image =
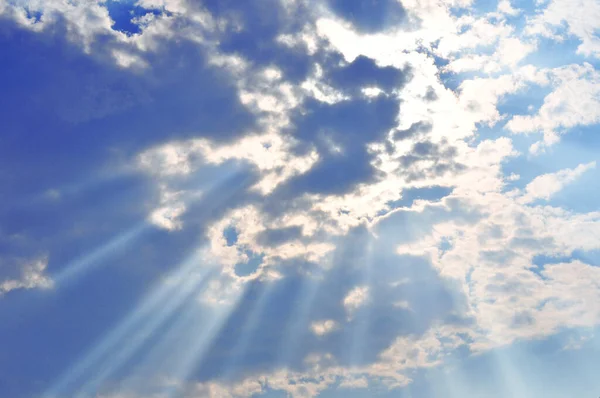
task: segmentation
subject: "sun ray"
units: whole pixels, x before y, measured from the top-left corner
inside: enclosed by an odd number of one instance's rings
[[[101,265],[103,261],[110,257],[142,237],[143,233],[151,229],[152,225],[146,221],[143,221],[138,224],[114,237],[90,253],[74,260],[59,270],[51,277],[58,286],[62,285],[92,269],[94,267]],[[241,176],[241,171],[237,169],[235,170],[226,172],[214,181],[208,184],[204,195],[186,195],[186,202],[188,205],[194,202],[200,201],[204,203],[203,214],[206,216],[217,207],[225,200],[231,197],[244,188],[250,179],[249,177],[243,178],[240,184],[231,189],[230,183]],[[219,200],[214,197],[217,192],[221,193]],[[223,189],[227,190],[224,192],[219,192]]]
[[[125,319],[97,344],[67,372],[56,381],[44,395],[44,397],[51,398],[58,398],[63,396],[65,390],[70,387],[88,373],[98,363],[109,356],[120,343],[147,318],[152,316],[155,310],[161,306],[178,287],[175,285],[166,285],[161,281],[158,286],[149,293],[141,302],[132,313],[129,314]],[[197,263],[188,259],[169,276],[178,281],[184,280],[197,267]],[[195,253],[190,257],[194,258],[198,255]]]
[[[57,380],[45,393],[44,397],[58,398],[63,391],[85,375],[93,366],[103,360],[114,347],[120,342],[160,305],[172,292],[175,288],[171,286],[161,285],[146,297],[142,301],[139,307],[128,317],[124,320],[71,369]],[[148,227],[148,223],[144,222],[115,238],[89,255],[69,265],[56,277],[59,281],[68,280],[97,262],[112,251],[120,248],[129,243],[141,232]],[[212,211],[223,201],[216,201],[214,195],[219,188],[228,187],[228,183],[240,175],[239,169],[225,174],[211,185],[207,192],[209,201],[203,208],[203,216],[207,216]],[[180,280],[190,273],[195,267],[194,261],[187,261],[170,275],[173,279]],[[244,188],[246,184],[240,184],[232,189],[228,189],[221,197],[229,198]],[[206,194],[198,198],[207,203]],[[244,178],[244,183],[248,181],[248,178]]]
[[[521,397],[531,396],[531,391],[527,388],[527,384],[521,375],[519,375],[517,369],[519,368],[505,348],[502,348],[491,351],[490,355],[498,375],[503,382],[504,389],[510,396]]]
[[[158,344],[154,345],[140,361],[140,366],[121,383],[121,387],[125,390],[135,388],[135,384],[149,375],[158,375],[183,381],[187,379],[195,370],[227,321],[232,312],[236,309],[240,299],[245,294],[243,286],[228,295],[227,300],[217,303],[203,304],[195,300],[190,300],[185,309],[180,311],[177,317],[160,337]],[[161,393],[171,396],[172,391],[167,388]],[[205,288],[197,290],[198,295],[205,294]]]
[[[435,383],[436,397],[437,395],[452,398],[459,398],[465,396],[465,393],[461,387],[458,386],[462,384],[462,378],[454,374],[451,378],[446,372],[442,371],[443,373],[443,380],[439,383]],[[458,392],[462,390],[464,392]]]
[[[350,361],[352,365],[358,366],[364,360],[365,342],[371,319],[369,311],[369,303],[367,302],[364,307],[359,309],[354,320],[354,327],[350,336]],[[372,289],[373,269],[373,237],[369,234],[364,257],[364,262],[361,269],[362,282],[369,290],[368,296],[372,295]],[[367,296],[367,301],[371,299]]]
[[[178,357],[176,362],[169,372],[179,380],[187,380],[199,364],[224,325],[239,303],[240,298],[244,296],[245,285],[231,294],[228,298],[227,302],[218,303],[211,308],[209,316],[205,318],[205,322],[200,322],[196,318],[195,327],[191,330],[193,338],[182,354]],[[185,318],[194,320],[195,312],[192,312]],[[167,396],[171,397],[171,392]]]
[[[121,389],[128,390],[134,388],[138,379],[142,379],[155,374],[161,369],[170,369],[174,358],[178,358],[187,348],[190,343],[198,336],[192,328],[197,327],[199,320],[204,320],[199,312],[201,307],[197,300],[197,296],[204,292],[214,276],[216,270],[214,267],[200,283],[196,284],[193,292],[192,297],[188,296],[186,301],[181,304],[173,314],[173,318],[167,323],[166,327],[157,338],[155,343],[141,356],[135,367],[135,371],[128,374],[120,383]]]
[[[168,297],[160,304],[146,321],[130,332],[131,338],[127,339],[128,336],[124,336],[119,348],[114,350],[115,353],[106,359],[103,363],[99,365],[92,378],[88,379],[84,385],[79,389],[81,395],[97,391],[99,386],[122,367],[152,336],[193,294],[197,292],[198,288],[210,273],[208,269],[205,269],[197,275],[192,272],[185,274],[180,280],[176,280],[171,284]],[[198,258],[194,257],[187,261],[194,263],[196,268],[198,268]]]
[[[302,276],[302,285],[297,294],[299,302],[295,307],[293,314],[291,314],[282,334],[288,338],[284,342],[283,338],[278,349],[279,354],[278,362],[288,367],[299,349],[298,343],[303,334],[307,333],[306,329],[310,319],[310,314],[313,308],[315,300],[321,287],[324,276],[319,271],[319,275],[315,275],[308,273]],[[330,263],[330,258],[325,262]]]
[[[259,326],[261,318],[264,313],[266,304],[272,295],[275,287],[276,282],[272,281],[260,282],[261,287],[260,292],[248,314],[244,325],[239,332],[240,337],[233,348],[229,353],[229,359],[225,368],[222,378],[227,379],[235,377],[239,367],[239,362],[243,360],[249,345]]]
[[[142,222],[114,237],[90,253],[72,261],[60,269],[56,274],[52,275],[53,282],[59,286],[64,284],[100,265],[111,256],[122,250],[128,245],[139,239],[144,232],[150,229],[150,225],[146,222]]]

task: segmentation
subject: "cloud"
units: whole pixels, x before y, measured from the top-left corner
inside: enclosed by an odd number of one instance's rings
[[[32,289],[36,288],[47,289],[53,286],[52,279],[45,273],[48,261],[47,258],[43,258],[26,262],[18,266],[19,270],[17,275],[13,278],[6,278],[7,274],[6,269],[1,270],[5,279],[0,281],[0,296],[14,290],[21,289]],[[5,268],[6,265],[2,264],[4,269]]]
[[[337,326],[334,320],[325,320],[324,321],[318,322],[313,322],[311,325],[311,329],[314,334],[318,336],[322,336],[331,332],[334,331]]]
[[[600,40],[596,34],[600,26],[598,19],[600,15],[600,5],[594,1],[580,0],[577,5],[565,0],[551,0],[547,2],[541,4],[538,14],[530,18],[529,24],[525,31],[531,35],[541,35],[557,40],[563,40],[567,33],[578,38],[581,42],[576,51],[586,56],[593,56],[598,57],[600,54]]]
[[[403,22],[405,11],[400,3],[392,0],[379,1],[375,3],[363,0],[357,1],[351,4],[340,0],[329,0],[328,4],[334,13],[346,20],[361,31],[370,32],[374,32],[386,30],[392,27],[396,27]]]
[[[547,200],[554,194],[562,189],[566,185],[574,181],[582,174],[591,169],[595,168],[597,162],[592,162],[585,164],[581,164],[573,169],[564,169],[555,173],[551,173],[538,176],[525,186],[525,193],[519,200],[523,203],[530,203],[538,199]]]
[[[500,39],[496,46],[495,51],[491,54],[464,55],[452,60],[446,65],[445,70],[460,73],[482,70],[489,74],[495,73],[507,68],[515,68],[530,54],[536,50],[536,42],[524,42],[516,37],[507,36]]]
[[[509,16],[514,16],[518,15],[523,11],[519,9],[515,9],[512,5],[510,0],[500,0],[498,3],[498,11],[505,14]]]
[[[409,71],[405,71],[399,70],[391,66],[379,67],[374,60],[361,55],[356,58],[345,67],[337,68],[333,68],[329,73],[328,77],[332,86],[337,87],[355,94],[358,89],[365,87],[376,87],[381,89],[385,92],[400,89],[406,82]]]
[[[350,318],[360,307],[365,305],[369,298],[369,286],[358,286],[349,291],[348,294],[344,297],[343,304]]]
[[[578,262],[564,263],[554,268],[550,263],[536,270],[531,260],[539,253],[550,253],[554,256],[567,255],[578,249],[588,250],[599,245],[588,239],[581,240],[585,234],[595,234],[599,226],[596,214],[577,215],[549,207],[543,208],[522,207],[509,199],[499,196],[485,201],[485,208],[495,216],[478,218],[475,223],[462,224],[459,220],[437,222],[433,229],[434,233],[423,239],[419,239],[399,245],[399,252],[427,256],[443,275],[447,275],[465,285],[470,309],[468,313],[476,319],[476,326],[470,348],[475,351],[486,350],[511,343],[517,339],[541,337],[554,333],[561,327],[573,328],[596,323],[596,313],[583,303],[596,294],[578,282],[563,283],[557,274],[572,268],[577,275],[589,274],[590,280],[595,280],[596,267]],[[579,289],[586,292],[584,301],[571,302],[569,297]],[[578,228],[582,229],[576,236],[571,234]],[[446,240],[450,245],[441,245]]]
[[[545,97],[542,105],[535,115],[514,115],[505,126],[510,131],[516,133],[530,133],[534,132],[543,133],[545,139],[531,146],[532,153],[537,153],[545,147],[554,144],[559,141],[560,134],[566,134],[576,127],[596,124],[600,122],[598,95],[600,91],[600,76],[593,66],[587,63],[580,65],[570,65],[554,69],[550,73],[553,91]]]

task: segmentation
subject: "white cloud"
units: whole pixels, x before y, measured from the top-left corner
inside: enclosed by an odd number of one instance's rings
[[[409,302],[405,300],[400,300],[402,301],[397,301],[393,303],[393,305],[394,307],[408,310],[411,310],[411,307]]]
[[[570,336],[563,348],[563,350],[579,350],[583,348],[589,340],[590,340],[594,337],[593,333],[588,332],[583,334],[581,333],[577,333],[576,336]]]
[[[185,205],[178,203],[173,206],[167,207],[162,207],[154,210],[149,216],[149,221],[154,224],[162,228],[169,230],[173,230],[180,229],[182,225],[178,218],[180,216],[185,212]]]
[[[475,222],[467,223],[458,219],[433,223],[431,235],[399,246],[399,252],[429,258],[442,275],[460,282],[469,305],[469,313],[476,321],[476,326],[472,328],[473,340],[469,345],[473,351],[486,350],[511,343],[517,339],[540,338],[554,333],[563,328],[592,327],[600,322],[600,312],[588,304],[597,301],[598,268],[576,261],[558,264],[547,264],[538,273],[534,272],[533,258],[540,254],[548,256],[569,256],[575,250],[594,250],[600,248],[600,242],[595,238],[600,232],[600,213],[574,214],[553,207],[530,207],[518,204],[511,196],[498,193],[478,196],[471,194],[460,199],[449,197],[444,201],[464,201],[460,206],[486,212]],[[440,250],[441,242],[451,240],[451,246]]]
[[[173,142],[149,149],[138,155],[138,161],[141,169],[150,173],[161,176],[178,175],[182,175],[189,174],[193,168],[190,157],[194,149],[194,143],[187,143]]]
[[[383,92],[382,90],[376,87],[366,87],[362,89],[361,90],[361,91],[365,96],[370,97],[376,97],[382,94]]]
[[[522,11],[522,10],[514,8],[510,0],[500,0],[498,3],[498,8],[497,6],[498,11],[504,14],[511,16],[515,16],[519,15]]]
[[[465,25],[466,31],[442,37],[437,49],[438,54],[443,57],[447,58],[462,51],[476,49],[482,47],[486,47],[494,45],[501,38],[509,37],[513,33],[514,27],[507,25],[502,21],[496,22],[483,18],[479,18],[466,21]]]
[[[531,35],[541,35],[561,40],[565,37],[559,31],[566,25],[568,33],[577,37],[581,42],[577,51],[583,55],[600,57],[600,38],[597,33],[600,28],[600,4],[594,0],[549,0],[542,8],[541,13],[531,18],[525,31]]]
[[[207,305],[213,307],[221,307],[232,308],[240,298],[243,292],[243,284],[239,279],[233,278],[229,275],[223,272],[217,279],[213,279],[205,290],[200,293],[198,300],[201,304]]]
[[[353,389],[358,389],[367,388],[368,386],[368,379],[365,377],[358,377],[356,378],[344,378],[340,384],[339,384],[338,388]]]
[[[362,307],[368,302],[370,294],[369,287],[367,286],[356,286],[347,293],[343,300],[343,305],[347,313],[349,318],[352,318],[353,314],[360,308]]]
[[[261,172],[261,180],[252,188],[265,195],[271,193],[277,186],[292,177],[306,172],[318,161],[318,155],[314,150],[303,156],[294,156],[290,150],[294,143],[292,139],[285,138],[277,134],[268,134],[261,136],[249,136],[240,140],[236,144],[218,146],[208,141],[198,141],[198,147],[199,151],[209,163],[220,164],[231,159],[237,159],[246,161],[256,166]]]
[[[39,288],[46,289],[53,286],[53,281],[45,272],[48,262],[47,256],[18,265],[20,275],[2,280],[0,280],[0,296],[16,289],[28,289]]]
[[[567,133],[572,127],[589,125],[600,123],[600,75],[591,64],[585,63],[581,65],[571,65],[554,69],[550,73],[553,87],[553,91],[544,98],[543,104],[535,115],[515,115],[508,122],[505,127],[513,133],[526,133],[539,132],[544,134],[544,141],[533,147],[531,151],[538,151],[545,146],[558,142],[558,134]]]
[[[576,180],[582,174],[596,166],[596,162],[592,162],[585,164],[581,164],[573,169],[564,169],[554,173],[550,173],[538,176],[531,181],[525,188],[525,192],[523,196],[519,198],[521,203],[529,203],[537,199],[541,199],[548,200],[554,194],[562,189],[566,185]]]
[[[302,212],[290,212],[279,217],[268,217],[255,206],[246,206],[228,212],[223,218],[209,226],[207,234],[210,241],[210,253],[221,265],[226,273],[232,278],[243,281],[259,278],[266,277],[269,272],[277,272],[269,269],[278,266],[279,262],[296,258],[319,263],[326,267],[327,263],[326,258],[336,247],[331,243],[317,238],[315,233],[319,227],[316,221]],[[298,230],[301,236],[293,236],[281,242],[264,242],[260,240],[261,235],[270,230],[277,230],[291,227]],[[262,256],[262,261],[256,272],[243,277],[237,276],[235,272],[235,264],[249,262],[249,252]],[[223,233],[230,228],[236,230],[236,238],[235,243],[229,245]]]
[[[320,321],[316,321],[310,324],[310,328],[313,333],[318,336],[323,336],[333,331],[338,327],[335,321],[330,319]]]
[[[485,336],[471,346],[473,350],[483,349],[511,343],[517,339],[539,338],[553,334],[564,328],[590,327],[600,322],[600,312],[591,304],[600,299],[599,291],[600,275],[598,268],[576,261],[568,263],[546,264],[541,273],[541,277],[529,271],[503,270],[495,273],[491,273],[474,286],[478,298],[476,304],[478,322]],[[494,297],[493,301],[485,297]],[[479,280],[484,275],[478,275]]]
[[[466,341],[457,334],[462,333],[468,335],[469,333],[466,329],[449,327],[433,327],[427,331],[423,336],[417,336],[411,335],[398,337],[389,347],[380,354],[380,362],[374,364],[370,367],[373,373],[390,377],[393,381],[393,373],[402,370],[433,367],[438,365],[442,362],[443,356],[459,346],[466,344]]]

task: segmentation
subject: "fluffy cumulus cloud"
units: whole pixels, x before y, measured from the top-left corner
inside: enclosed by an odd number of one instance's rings
[[[0,120],[0,342],[0,397],[137,397],[364,396],[541,396],[545,382],[562,396],[578,395],[558,380],[571,380],[584,388],[594,387],[594,375],[579,368],[600,354],[597,333],[600,323],[600,224],[598,158],[600,147],[599,6],[594,0],[478,3],[467,0],[341,1],[270,0],[257,2],[201,0],[73,1],[0,0]]]

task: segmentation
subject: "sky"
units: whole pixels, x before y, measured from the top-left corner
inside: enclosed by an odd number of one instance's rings
[[[597,397],[600,391],[600,213],[600,3],[594,0],[0,0],[0,398],[444,397],[448,398]]]

